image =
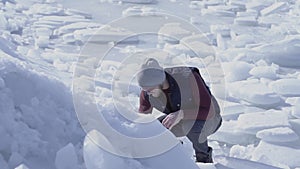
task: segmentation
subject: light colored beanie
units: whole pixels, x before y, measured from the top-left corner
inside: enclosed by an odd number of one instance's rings
[[[148,58],[141,66],[139,73],[137,74],[137,78],[138,84],[142,87],[154,87],[159,85],[163,83],[166,77],[165,73],[163,69],[159,64],[158,61],[153,58]]]

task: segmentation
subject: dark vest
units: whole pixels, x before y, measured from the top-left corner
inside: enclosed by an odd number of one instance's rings
[[[160,96],[161,97],[154,97],[150,95],[149,95],[145,92],[146,99],[150,102],[153,107],[166,114],[171,114],[169,113],[175,112],[181,109],[192,109],[196,107],[194,106],[198,106],[200,105],[196,104],[193,98],[193,93],[190,82],[191,80],[191,76],[194,76],[192,71],[195,71],[200,74],[198,69],[193,67],[175,67],[171,68],[165,68],[166,78],[169,84],[169,88],[165,90],[164,91]],[[201,78],[201,79],[205,85],[203,78]]]

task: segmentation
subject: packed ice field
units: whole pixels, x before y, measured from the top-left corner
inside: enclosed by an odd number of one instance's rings
[[[170,0],[94,0],[85,2],[77,0],[0,0],[0,164],[0,169],[152,169],[202,168],[207,169],[230,168],[289,168],[293,169],[300,168],[300,93],[300,0],[200,0],[196,1]],[[217,133],[209,137],[209,144],[214,150],[213,154],[214,164],[194,163],[192,145],[187,138],[180,138],[184,142],[157,156],[141,158],[133,158],[118,156],[104,150],[97,145],[92,138],[97,134],[97,130],[87,130],[83,125],[87,125],[94,116],[88,113],[80,120],[74,101],[74,94],[91,93],[98,109],[115,130],[132,137],[146,137],[155,135],[166,130],[157,122],[144,125],[135,123],[123,117],[127,112],[126,106],[121,105],[122,110],[114,108],[114,92],[119,92],[120,100],[129,98],[130,106],[137,109],[138,104],[139,88],[136,82],[132,81],[127,92],[126,80],[134,78],[135,69],[125,68],[137,68],[145,55],[158,58],[165,67],[180,64],[198,67],[222,107],[223,124]],[[126,154],[132,154],[133,148],[143,148],[122,140],[110,140],[109,132],[103,135],[113,148]],[[113,48],[104,57],[100,58],[107,46]],[[158,34],[135,34],[139,32],[156,32]],[[116,87],[122,91],[113,91]]]

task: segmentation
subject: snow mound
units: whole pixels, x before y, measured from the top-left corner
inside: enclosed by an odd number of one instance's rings
[[[270,83],[270,87],[274,90],[273,91],[281,95],[286,96],[300,96],[300,90],[299,86],[300,82],[300,79],[280,79],[275,81],[274,81]]]
[[[258,131],[270,128],[279,127],[290,127],[290,125],[288,119],[287,112],[274,110],[267,110],[269,111],[261,112],[257,112],[245,114],[241,114],[238,119],[237,122],[237,127],[244,131],[252,134],[256,134]]]
[[[98,132],[94,130],[89,132],[85,138],[83,151],[84,155],[85,164],[87,169],[101,169],[105,168],[114,169],[119,169],[121,165],[123,169],[152,169],[161,168],[168,169],[181,168],[198,169],[198,167],[193,160],[188,157],[183,151],[183,146],[179,145],[164,153],[153,157],[145,158],[140,158],[136,159],[132,158],[126,158],[115,155],[108,152],[99,147],[97,143],[99,141],[94,135]],[[156,161],[164,161],[163,163],[159,163]],[[174,158],[182,160],[174,160]]]
[[[274,128],[262,130],[257,133],[256,136],[264,141],[269,142],[290,142],[295,141],[299,139],[299,137],[291,128],[287,127],[277,127],[279,128]]]
[[[45,74],[34,69],[28,64],[1,53],[0,65],[1,69],[0,76],[4,84],[0,90],[0,112],[2,112],[0,120],[1,126],[0,131],[2,138],[0,144],[0,150],[3,154],[4,159],[9,159],[8,163],[11,168],[15,167],[23,162],[27,162],[28,158],[39,158],[40,161],[50,161],[54,160],[56,152],[65,144],[72,142],[77,144],[83,135],[81,128],[79,126],[73,107],[70,89],[51,75],[45,76]],[[49,167],[54,167],[50,163]]]

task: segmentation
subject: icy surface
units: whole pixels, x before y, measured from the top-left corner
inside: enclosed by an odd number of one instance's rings
[[[299,168],[300,103],[299,78],[300,24],[299,20],[300,10],[300,2],[296,0],[255,0],[251,1],[233,0],[188,1],[174,0],[167,1],[145,0],[93,0],[84,2],[77,0],[2,0],[0,6],[0,169],[54,169],[73,169],[122,168],[126,169],[189,168]],[[195,164],[192,145],[187,138],[180,138],[184,143],[165,153],[155,157],[138,159],[117,156],[100,149],[83,131],[77,118],[72,99],[72,77],[79,54],[84,57],[86,53],[80,53],[89,39],[95,46],[110,44],[113,49],[101,66],[101,74],[95,78],[91,70],[99,65],[95,58],[84,59],[82,64],[76,69],[81,76],[78,81],[87,82],[80,87],[87,89],[87,93],[92,93],[102,112],[105,112],[113,128],[125,134],[136,137],[154,135],[165,129],[157,122],[148,126],[136,125],[116,116],[113,110],[111,85],[115,74],[125,57],[144,52],[147,56],[159,57],[167,65],[173,65],[178,59],[191,66],[199,67],[204,78],[221,104],[223,124],[215,134],[209,137],[209,143],[213,150],[214,164]],[[117,26],[105,26],[112,21],[117,21],[120,17],[133,16],[132,20],[149,16],[159,18],[160,13],[173,15],[186,22],[182,24],[175,20],[170,23],[132,22]],[[159,36],[144,39],[135,36],[136,30],[143,27],[157,29]],[[130,87],[130,94],[126,95],[131,104],[137,107],[139,88],[134,82]],[[127,153],[139,146],[117,140],[110,140],[117,150],[128,148]],[[120,80],[115,83],[117,87],[128,89],[125,81]],[[196,28],[203,34],[197,34],[189,29],[188,21]],[[122,41],[120,46],[115,44],[123,36],[131,36]],[[149,48],[153,48],[164,52],[145,52]],[[135,30],[128,29],[132,23],[137,25]],[[136,72],[132,69],[128,74],[128,79]],[[100,55],[91,49],[89,54]],[[124,111],[128,105],[123,105]],[[157,117],[160,112],[154,112]]]

